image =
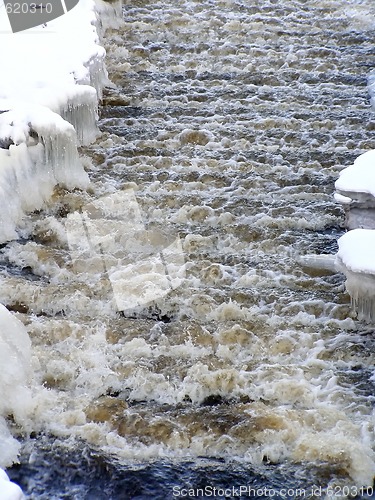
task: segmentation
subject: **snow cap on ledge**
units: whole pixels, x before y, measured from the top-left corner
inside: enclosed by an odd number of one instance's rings
[[[371,274],[375,275],[375,230],[359,229],[355,229],[346,233],[338,240],[339,250],[337,255],[347,269],[353,272]]]
[[[375,150],[370,150],[356,158],[356,159],[352,165],[344,169],[340,174],[339,179],[335,182],[335,187],[339,194],[357,198],[354,193],[361,193],[369,195],[375,199]],[[336,201],[348,203],[348,197],[344,201],[339,197]]]

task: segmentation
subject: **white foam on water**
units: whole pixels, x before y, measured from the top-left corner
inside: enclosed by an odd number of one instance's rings
[[[276,23],[261,22],[244,7],[240,16],[229,9],[224,14],[235,16],[223,25],[222,20],[208,15],[204,7],[177,13],[163,6],[167,13],[157,11],[160,21],[144,16],[144,22],[128,14],[125,32],[133,34],[136,45],[129,70],[135,78],[124,77],[127,86],[134,85],[141,95],[133,94],[131,104],[149,112],[145,117],[122,120],[135,134],[126,140],[128,158],[114,143],[106,166],[133,178],[132,171],[137,167],[148,181],[140,181],[143,196],[149,195],[156,221],[165,220],[184,230],[183,246],[187,271],[177,304],[178,318],[192,318],[206,329],[190,339],[178,342],[168,328],[158,326],[150,338],[129,339],[127,333],[121,341],[122,380],[135,400],[165,404],[182,403],[187,394],[194,404],[185,411],[192,411],[213,393],[229,399],[247,396],[254,402],[247,404],[248,426],[235,422],[221,433],[215,434],[213,421],[209,431],[203,428],[191,433],[172,415],[155,415],[156,409],[145,416],[130,407],[125,411],[122,434],[108,421],[102,424],[91,421],[81,427],[81,434],[125,459],[134,457],[203,455],[223,453],[261,465],[265,457],[277,463],[286,460],[341,463],[351,481],[371,485],[374,473],[374,456],[370,435],[374,420],[363,398],[361,403],[350,387],[344,386],[335,375],[338,366],[350,369],[350,354],[342,359],[328,348],[329,341],[343,331],[352,332],[356,327],[347,305],[334,303],[338,297],[344,302],[342,285],[332,286],[332,298],[321,295],[325,279],[336,272],[335,256],[305,255],[297,262],[320,278],[310,279],[305,275],[290,277],[295,260],[280,237],[281,232],[325,231],[337,225],[337,212],[311,213],[307,208],[326,196],[328,206],[331,193],[319,196],[320,184],[314,185],[313,175],[325,168],[323,160],[314,165],[313,155],[347,152],[346,142],[336,143],[329,130],[341,128],[335,120],[318,119],[308,123],[301,119],[279,116],[295,97],[292,88],[300,85],[298,78],[279,92],[291,92],[285,100],[279,98],[276,86],[248,84],[239,97],[236,79],[248,71],[249,79],[258,69],[264,79],[306,64],[316,78],[317,93],[303,96],[314,109],[323,112],[328,104],[320,102],[316,95],[326,92],[336,98],[333,83],[321,81],[337,71],[337,47],[316,68],[312,53],[317,50],[298,43],[282,61],[278,50],[269,48],[271,41],[278,39]],[[151,441],[148,446],[134,444],[135,434],[125,435],[137,419],[147,419],[148,427],[174,422],[164,439]],[[272,152],[289,154],[296,154],[295,168],[253,160],[255,153]],[[273,183],[267,174],[290,176],[297,175],[297,164],[306,177],[306,185]],[[327,19],[334,21],[337,7],[346,22],[346,11],[335,2],[325,2]],[[243,156],[234,165],[217,155],[217,144],[233,156],[240,150]],[[352,9],[349,21],[357,26],[369,26],[365,13]],[[278,272],[262,267],[263,257],[272,253],[278,262]],[[306,127],[306,143],[288,141],[287,135]],[[169,115],[168,107],[177,109],[161,132],[155,115]],[[236,97],[226,98],[214,88],[225,71],[229,78],[220,90]],[[311,140],[307,128],[326,134],[326,143]],[[290,212],[276,209],[279,196],[290,202]],[[137,137],[137,131],[149,126],[150,121],[159,131]],[[224,256],[238,258],[242,263],[230,267],[222,264]],[[193,58],[190,49],[192,38],[197,34],[201,43]],[[103,122],[111,130],[121,126],[121,119],[111,118]],[[168,364],[173,370],[163,370],[163,357],[168,354],[174,359]],[[254,29],[251,46],[243,43],[250,26]],[[276,146],[268,130],[285,135]],[[179,29],[164,35],[166,22],[178,25]],[[183,172],[189,173],[193,179],[180,181],[173,179]],[[174,73],[182,77],[171,84],[164,75]],[[166,171],[172,173],[166,182],[154,180]],[[184,109],[196,114],[193,128]],[[160,149],[168,152],[172,158],[156,158]],[[232,176],[237,184],[220,179],[219,174]],[[159,49],[160,58],[154,56],[148,44]],[[353,90],[340,87],[350,101]],[[307,160],[298,158],[302,151],[311,153]],[[210,51],[217,56],[214,62],[204,55]],[[136,71],[143,71],[144,81],[138,82]],[[257,68],[259,53],[263,56],[263,67]],[[252,132],[251,142],[244,134],[249,127]],[[263,109],[270,115],[274,111],[275,118],[264,118]],[[235,176],[242,172],[244,188]],[[222,417],[221,423],[230,420],[233,413]],[[302,291],[297,300],[293,295],[296,289]],[[356,342],[349,332],[347,342]],[[199,31],[207,29],[207,40]],[[175,47],[168,52],[163,43]],[[285,288],[285,296],[274,292]],[[214,411],[219,414],[223,407],[217,406]],[[236,111],[245,115],[234,118]],[[129,155],[134,149],[140,156]],[[235,205],[236,196],[243,199]],[[362,432],[363,424],[370,432]]]
[[[74,267],[78,273],[82,273],[84,269],[107,275],[119,311],[131,311],[163,297],[182,283],[184,276],[184,257],[181,243],[178,237],[171,244],[165,236],[155,231],[147,231],[144,225],[141,212],[133,190],[128,189],[110,194],[84,206],[81,213],[75,212],[68,215],[65,225],[70,252]]]

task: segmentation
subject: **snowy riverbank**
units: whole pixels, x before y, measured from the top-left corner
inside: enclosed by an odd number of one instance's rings
[[[60,185],[70,189],[87,187],[90,181],[79,159],[77,148],[79,144],[86,144],[94,140],[97,134],[97,107],[107,76],[104,63],[105,51],[100,44],[100,32],[106,21],[113,18],[115,13],[120,11],[120,2],[115,6],[92,0],[80,0],[78,5],[63,16],[44,25],[20,33],[12,34],[3,3],[0,1],[0,65],[2,69],[0,85],[0,243],[19,237],[17,230],[26,212],[40,209],[51,196],[55,186]],[[32,408],[30,341],[26,329],[6,308],[0,305],[0,315],[1,329],[0,338],[2,369],[0,384],[3,397],[0,406],[0,467],[8,467],[16,460],[20,445],[11,435],[5,419],[9,414],[21,428],[27,421],[27,410]],[[0,469],[0,500],[17,500],[23,497],[20,488],[9,480],[5,472]]]
[[[90,143],[96,136],[97,103],[107,76],[104,64],[105,51],[100,44],[97,11],[106,9],[103,2],[99,4],[91,0],[80,0],[79,4],[65,15],[47,24],[16,34],[12,34],[4,8],[0,10],[0,35],[2,39],[0,54],[2,73],[0,84],[0,163],[2,167],[0,179],[0,243],[17,237],[17,226],[26,212],[39,209],[51,195],[54,188],[58,184],[68,188],[87,188],[89,180],[78,158],[77,145]]]

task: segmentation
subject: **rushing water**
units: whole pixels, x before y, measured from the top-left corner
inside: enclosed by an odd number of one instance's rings
[[[154,499],[172,498],[173,487],[245,486],[276,488],[276,498],[293,498],[292,492],[281,494],[280,488],[306,488],[306,497],[320,497],[307,488],[318,487],[371,486],[374,474],[374,422],[373,329],[355,320],[341,274],[300,264],[305,254],[335,254],[337,238],[344,232],[344,215],[333,199],[333,184],[340,170],[362,152],[375,147],[373,111],[370,106],[366,78],[373,64],[375,10],[370,1],[352,0],[250,0],[148,1],[136,0],[124,6],[124,22],[118,31],[107,33],[108,69],[114,86],[106,91],[100,113],[101,136],[81,153],[93,184],[87,193],[58,191],[44,214],[31,214],[23,229],[24,239],[3,246],[0,298],[26,324],[33,344],[34,407],[26,429],[13,425],[15,434],[25,441],[20,465],[9,471],[32,499]],[[178,272],[169,283],[160,266],[169,269],[162,249],[171,245],[183,260],[171,260]],[[107,270],[121,264],[127,268],[119,289]],[[92,251],[85,244],[100,229],[100,251]],[[365,498],[364,491],[350,490]]]

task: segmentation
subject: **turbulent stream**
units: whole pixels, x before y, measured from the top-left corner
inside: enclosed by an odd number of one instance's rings
[[[124,5],[124,21],[120,28],[106,33],[107,65],[112,85],[105,92],[100,112],[98,140],[80,152],[92,183],[88,192],[58,190],[44,213],[30,214],[22,227],[23,238],[6,244],[1,251],[0,300],[26,324],[33,345],[33,409],[25,426],[9,423],[23,444],[20,464],[8,471],[31,499],[167,499],[183,495],[188,487],[192,496],[203,498],[203,487],[231,488],[249,484],[260,491],[251,497],[262,498],[260,488],[273,488],[274,498],[297,498],[293,488],[305,488],[304,498],[325,497],[311,487],[329,488],[344,496],[370,497],[374,473],[374,329],[354,319],[342,274],[309,266],[301,257],[311,254],[334,254],[344,229],[344,214],[333,198],[334,182],[340,171],[364,151],[375,148],[375,119],[366,82],[374,62],[375,8],[370,0],[237,0],[155,1],[135,0]],[[236,492],[220,491],[216,498],[236,498]]]

